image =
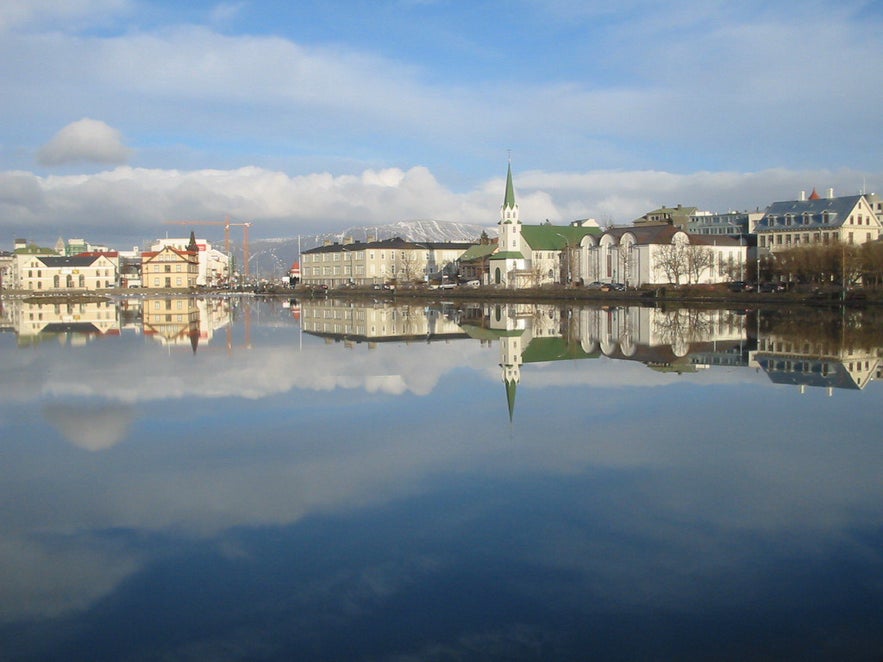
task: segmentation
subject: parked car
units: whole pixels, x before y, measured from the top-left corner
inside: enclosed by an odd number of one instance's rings
[[[769,293],[776,292],[782,292],[786,289],[784,284],[780,283],[762,283],[758,288],[759,292]]]
[[[614,291],[624,291],[627,289],[626,288],[625,284],[621,283],[611,283],[610,285],[610,289]]]
[[[601,289],[606,286],[606,284],[599,281],[595,281],[590,283],[586,286],[589,289]]]

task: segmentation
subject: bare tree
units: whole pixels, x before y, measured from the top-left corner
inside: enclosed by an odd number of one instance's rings
[[[661,270],[669,282],[676,285],[680,284],[681,277],[687,274],[687,264],[685,252],[680,244],[676,243],[659,245],[655,255],[655,263],[656,269]]]
[[[707,270],[712,270],[715,264],[715,253],[711,248],[702,246],[692,245],[684,245],[683,248],[688,281],[695,283],[699,283],[703,273]]]

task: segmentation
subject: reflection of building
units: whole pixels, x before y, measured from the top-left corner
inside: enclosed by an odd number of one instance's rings
[[[109,301],[73,302],[68,301],[36,302],[16,300],[6,302],[12,322],[20,344],[29,344],[34,341],[54,337],[66,338],[73,344],[85,344],[90,338],[111,335],[118,335],[120,331],[120,322],[116,305]]]
[[[307,300],[302,302],[300,311],[302,328],[304,332],[334,340],[357,343],[366,342],[371,344],[381,342],[418,340],[422,341],[445,340],[466,337],[457,323],[437,309],[411,305],[371,304],[345,302],[330,299],[317,301]]]
[[[482,340],[497,340],[500,348],[500,366],[505,387],[510,422],[514,414],[516,391],[521,379],[521,369],[524,364],[591,358],[598,355],[585,352],[579,342],[569,333],[570,327],[566,322],[562,322],[561,309],[557,307],[532,304],[494,304],[486,306],[483,319],[464,324],[464,328],[471,337]]]
[[[755,364],[765,371],[772,382],[778,384],[827,388],[831,394],[832,389],[863,389],[869,382],[874,380],[879,368],[878,348],[856,349],[829,342],[810,342],[772,334],[758,338],[757,351],[753,357]]]
[[[198,300],[193,297],[170,297],[145,300],[142,313],[143,325],[143,333],[153,337],[166,346],[188,345],[195,353],[200,341],[200,314]]]

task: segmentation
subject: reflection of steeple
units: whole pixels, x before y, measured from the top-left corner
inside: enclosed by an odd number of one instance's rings
[[[196,354],[199,342],[199,337],[200,333],[198,324],[194,323],[191,323],[189,333],[190,338],[190,342],[193,354]]]
[[[508,412],[510,423],[513,422],[516,395],[517,381],[513,379],[505,382],[506,386],[507,403],[508,407]]]

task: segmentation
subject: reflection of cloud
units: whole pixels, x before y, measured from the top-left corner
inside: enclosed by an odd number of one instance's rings
[[[105,450],[125,439],[135,415],[131,407],[116,405],[71,405],[56,403],[47,403],[43,409],[44,417],[50,423],[66,438],[77,447],[91,451]]]
[[[108,594],[125,578],[137,569],[137,563],[127,555],[98,544],[60,543],[57,539],[46,545],[5,534],[0,541],[0,620],[9,621],[25,618],[44,618],[57,616],[87,607],[101,597]]]
[[[119,131],[100,121],[85,118],[65,126],[45,145],[38,151],[38,159],[42,165],[59,165],[77,162],[91,162],[107,164],[118,164],[126,162],[131,152],[124,144]]]

